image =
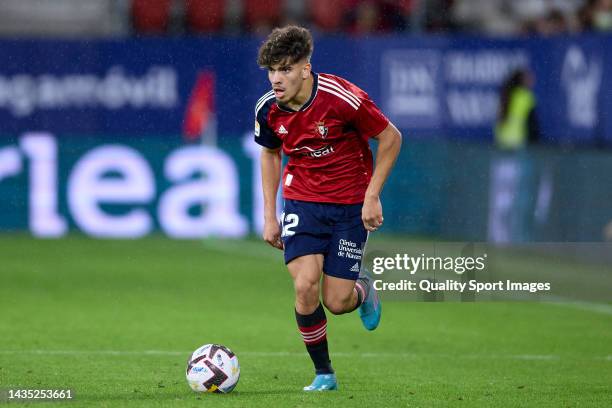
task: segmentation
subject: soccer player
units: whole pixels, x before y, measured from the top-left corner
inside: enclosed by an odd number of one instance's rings
[[[376,231],[384,223],[379,195],[400,151],[401,135],[364,91],[346,80],[334,75],[313,72],[310,60],[313,49],[312,37],[307,29],[295,26],[274,29],[259,49],[258,65],[267,70],[272,89],[256,102],[255,141],[262,146],[261,159],[265,217],[263,239],[275,248],[284,249],[284,258],[295,287],[295,314],[299,330],[315,368],[315,379],[304,391],[337,390],[336,377],[329,358],[326,330],[326,316],[320,298],[329,312],[338,315],[358,309],[365,328],[373,331],[378,325],[381,314],[381,305],[371,281],[365,273],[360,274],[362,257],[368,232]],[[282,177],[284,208],[280,225],[276,217],[276,197],[281,178],[281,150],[288,158]],[[378,143],[375,169],[368,139],[375,138]]]

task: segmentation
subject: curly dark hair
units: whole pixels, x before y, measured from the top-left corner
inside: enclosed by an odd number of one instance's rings
[[[257,62],[259,66],[265,68],[277,64],[285,62],[292,64],[305,58],[310,60],[313,50],[313,40],[311,34],[307,28],[291,25],[280,28],[276,28],[273,30],[259,49]]]

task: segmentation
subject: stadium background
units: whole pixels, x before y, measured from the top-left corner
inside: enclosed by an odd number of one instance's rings
[[[464,401],[477,405],[604,405],[611,400],[610,244],[612,237],[612,50],[609,17],[612,7],[607,1],[492,1],[482,8],[469,1],[208,1],[10,1],[0,4],[0,254],[1,300],[0,387],[74,387],[86,405],[192,404],[195,398],[181,381],[184,354],[204,342],[218,341],[236,350],[245,374],[232,400],[215,400],[215,404],[265,405],[284,394],[288,406],[328,403],[352,405],[376,399],[377,404],[454,404]],[[404,134],[404,146],[383,194],[386,225],[373,240],[377,250],[402,251],[418,242],[483,242],[511,249],[498,256],[505,277],[562,275],[562,284],[576,288],[578,303],[478,303],[474,304],[389,302],[384,330],[366,338],[351,317],[334,318],[337,356],[347,376],[346,393],[323,402],[293,393],[309,371],[291,320],[291,289],[279,255],[257,239],[262,224],[257,147],[252,140],[253,106],[268,87],[265,73],[254,64],[258,45],[271,26],[287,22],[307,23],[315,32],[314,70],[342,75],[366,90]],[[542,139],[512,154],[495,149],[493,135],[501,84],[516,67],[533,71]],[[28,369],[32,357],[43,363],[44,369]],[[559,243],[554,249],[537,247],[536,242]],[[245,317],[247,310],[262,310],[261,316]],[[373,373],[369,382],[360,375],[364,369]],[[386,366],[393,367],[391,379],[384,375]]]

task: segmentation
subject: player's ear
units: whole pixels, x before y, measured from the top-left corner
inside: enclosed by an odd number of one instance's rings
[[[310,75],[312,66],[311,66],[310,62],[307,62],[302,69],[302,77],[303,79],[307,79]]]

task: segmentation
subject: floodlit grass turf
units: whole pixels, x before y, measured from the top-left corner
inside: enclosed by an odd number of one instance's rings
[[[215,242],[177,242],[158,237],[135,241],[97,241],[80,237],[43,241],[15,235],[0,236],[0,388],[73,388],[76,397],[68,406],[304,407],[309,406],[402,406],[571,407],[612,406],[612,314],[548,304],[522,303],[385,303],[382,326],[371,334],[362,328],[357,314],[332,317],[328,312],[330,348],[341,388],[337,393],[307,394],[299,390],[312,379],[312,367],[295,328],[292,287],[279,252],[255,241]],[[188,352],[209,342],[223,343],[237,353],[241,364],[241,381],[230,395],[197,395],[188,388],[183,374]]]

